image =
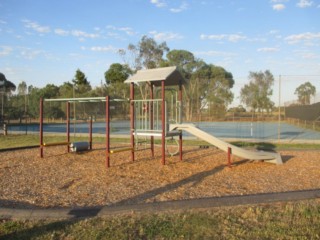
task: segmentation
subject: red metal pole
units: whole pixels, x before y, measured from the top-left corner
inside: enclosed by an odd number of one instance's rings
[[[228,153],[227,151],[228,157],[228,167],[231,168],[231,158],[232,150],[229,146],[228,149]]]
[[[180,102],[180,106],[178,107],[180,107],[179,112],[180,116],[179,117],[180,122],[178,123],[181,123],[182,119],[181,120],[182,116],[182,85],[180,80],[179,85],[179,87],[178,98]],[[183,154],[182,149],[182,143],[183,145],[182,136],[182,131],[180,131],[179,138],[179,147],[180,157],[180,161],[182,161]]]
[[[150,100],[150,129],[153,130],[154,118],[153,110],[153,106],[154,102]],[[151,150],[152,156],[153,158],[154,156],[154,136],[151,136],[150,143]],[[152,82],[150,85],[150,96],[151,100],[155,99],[154,98],[154,88],[153,88],[154,86]]]
[[[40,157],[43,158],[43,100],[44,99],[40,98],[40,102],[39,119],[40,124],[39,129],[40,147],[39,145],[40,149]]]
[[[108,96],[106,96],[106,168],[109,168],[110,166],[110,107],[109,105],[110,101],[110,97]]]
[[[67,128],[67,152],[70,152],[70,146],[69,148],[70,140],[70,102],[67,102],[67,110],[66,110],[67,112],[66,116],[67,120],[66,118]]]
[[[135,144],[134,133],[135,130],[134,129],[135,125],[134,120],[134,113],[135,115],[134,108],[134,83],[131,83],[130,86],[130,132],[131,146],[132,150],[131,151],[131,157],[133,162],[135,160],[134,151]]]
[[[92,116],[90,116],[89,127],[89,149],[92,150]]]
[[[166,124],[165,119],[166,115],[165,110],[165,82],[163,79],[161,82],[161,86],[162,104],[162,162],[161,160],[162,165],[165,165],[165,133]]]

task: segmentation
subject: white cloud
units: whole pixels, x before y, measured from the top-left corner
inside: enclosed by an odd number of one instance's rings
[[[236,34],[232,34],[230,35],[229,35],[227,39],[229,40],[227,41],[235,42],[239,42],[237,41],[242,40],[246,39],[246,37],[241,35]]]
[[[136,35],[137,33],[130,27],[118,27],[111,25],[109,25],[105,28],[110,29],[116,31],[123,32],[130,36]],[[116,33],[112,33],[115,35],[116,35]]]
[[[307,0],[299,0],[299,2],[297,4],[298,7],[302,8],[311,7],[313,5],[313,1]]]
[[[300,57],[298,58],[307,59],[313,60],[314,59],[319,59],[320,57],[320,55],[317,53],[311,52],[313,51],[303,50],[295,50],[294,53],[298,56]]]
[[[29,28],[37,32],[42,33],[46,33],[50,32],[50,27],[46,26],[42,26],[40,25],[36,22],[28,20],[22,20],[23,24],[24,23],[26,28]]]
[[[150,3],[154,4],[155,6],[159,8],[166,7],[167,6],[166,2],[165,2],[161,0],[150,0]]]
[[[91,51],[100,52],[117,52],[117,50],[119,50],[114,47],[110,45],[108,46],[94,46],[90,48]],[[83,47],[81,48],[84,50],[87,48]]]
[[[229,52],[216,51],[210,50],[212,51],[198,51],[194,52],[195,55],[199,56],[203,56],[220,57],[233,57],[237,55],[237,54]]]
[[[224,39],[225,35],[211,35],[201,34],[200,37],[201,40],[220,40]]]
[[[185,3],[183,3],[177,8],[170,8],[170,11],[174,13],[178,13],[183,11],[187,9],[188,8],[188,4],[184,2]]]
[[[136,34],[134,30],[132,28],[128,27],[122,27],[117,30],[127,33],[126,34],[131,36]]]
[[[183,36],[177,33],[167,32],[162,32],[153,31],[149,32],[153,37],[156,41],[169,41],[173,40],[182,39],[183,37]]]
[[[303,59],[316,59],[320,57],[314,53],[304,53],[302,56]]]
[[[266,47],[264,48],[260,48],[256,50],[259,52],[277,52],[280,50],[277,48],[272,48],[268,47],[270,48]]]
[[[285,5],[280,3],[279,4],[275,4],[272,6],[273,10],[280,11],[285,9]]]
[[[166,8],[173,13],[179,13],[187,9],[189,5],[188,4],[187,2],[183,1],[178,7],[174,7],[168,6],[168,5],[167,1],[163,0],[150,0],[150,4],[151,3],[157,7],[160,8]],[[172,5],[171,3],[170,5]]]
[[[20,54],[23,58],[31,60],[38,56],[39,55],[43,53],[43,51],[41,50],[35,50],[28,48],[23,48],[20,53]]]
[[[279,33],[279,30],[270,30],[269,33],[270,35],[274,35]]]
[[[267,38],[261,37],[256,37],[252,38],[246,38],[246,41],[251,42],[267,42],[268,41]]]
[[[232,42],[238,42],[238,41],[247,39],[247,37],[242,35],[236,34],[227,34],[211,35],[201,34],[200,37],[200,39],[205,40],[226,40]]]
[[[320,40],[320,32],[316,33],[315,33],[308,32],[304,33],[292,35],[287,36],[285,39],[289,44],[294,44],[303,41],[309,41],[316,40],[314,39]]]
[[[62,36],[66,36],[69,35],[69,32],[65,30],[61,29],[55,29],[54,32],[58,35]]]
[[[5,56],[9,55],[12,51],[13,49],[11,47],[7,46],[0,46],[0,56]]]
[[[108,29],[117,30],[117,27],[116,27],[112,25],[107,25],[106,28]]]
[[[83,32],[85,31],[76,30],[72,30],[71,33],[73,36],[83,38],[98,38],[99,36],[99,34],[89,33]]]

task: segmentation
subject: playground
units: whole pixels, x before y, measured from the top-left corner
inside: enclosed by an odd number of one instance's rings
[[[192,124],[183,124],[181,120],[182,88],[183,79],[175,67],[141,71],[126,80],[130,85],[130,126],[128,134],[129,143],[114,142],[111,134],[110,123],[111,105],[120,101],[108,97],[73,99],[40,99],[39,148],[34,148],[0,152],[0,175],[2,180],[0,184],[1,206],[5,207],[28,208],[73,207],[86,207],[158,202],[187,199],[282,192],[316,189],[320,188],[319,156],[319,152],[315,150],[300,151],[284,150],[273,152],[242,148],[231,144],[214,136]],[[88,122],[87,142],[72,142],[70,125],[71,103],[76,101],[90,103],[103,102],[105,118],[105,143],[95,143],[92,133],[92,116]],[[43,130],[44,104],[58,101],[64,105],[67,113],[65,138],[64,142],[52,142]],[[186,132],[206,142],[206,146],[184,146],[181,132]],[[135,85],[147,83],[150,89],[149,99],[135,99]],[[176,150],[169,151],[168,143],[173,137]],[[174,94],[169,94],[171,105],[167,103],[168,95],[167,85],[172,93],[173,86],[177,87]]]

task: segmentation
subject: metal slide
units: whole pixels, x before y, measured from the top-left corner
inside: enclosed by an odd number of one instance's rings
[[[282,159],[280,154],[279,153],[260,151],[253,151],[244,149],[233,145],[223,141],[201,130],[192,124],[170,124],[170,131],[175,130],[183,130],[213,145],[226,152],[228,151],[228,148],[232,148],[231,149],[232,154],[237,156],[243,158],[251,160],[264,160],[272,163],[279,164],[283,164]]]

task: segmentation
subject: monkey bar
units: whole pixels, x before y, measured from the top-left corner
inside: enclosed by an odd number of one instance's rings
[[[106,108],[105,106],[106,116],[106,168],[110,167],[110,154],[111,154],[123,151],[132,150],[131,148],[121,149],[117,149],[111,150],[110,147],[110,102],[127,102],[129,99],[112,99],[111,101],[109,96],[104,97],[100,97],[80,98],[70,98],[48,99],[40,99],[40,116],[39,120],[40,124],[39,132],[40,136],[40,142],[39,146],[40,150],[40,157],[43,158],[43,152],[44,147],[47,147],[61,145],[67,145],[67,152],[70,152],[70,147],[74,145],[77,146],[77,142],[73,143],[70,142],[70,103],[75,102],[86,102],[90,103],[99,102],[106,102]],[[66,115],[66,141],[49,143],[44,143],[43,138],[43,106],[44,102],[66,102],[66,110],[67,108]],[[93,149],[92,148],[92,116],[89,122],[89,150]]]
[[[69,142],[60,142],[46,143],[44,141],[43,146],[44,147],[56,146],[63,145],[67,145],[71,143]]]
[[[48,99],[43,99],[44,102],[107,102],[106,97],[84,97],[82,98],[66,98]],[[129,101],[129,99],[113,99],[110,101],[117,102]]]
[[[126,151],[130,151],[135,150],[131,148],[133,147],[128,147],[126,148],[122,148],[114,149],[109,151],[111,155],[112,154]]]
[[[39,118],[40,126],[39,130],[40,138],[40,145],[39,143],[40,151],[40,157],[43,158],[44,152],[43,154],[43,149],[44,147],[48,147],[62,145],[66,145],[67,147],[67,152],[70,152],[70,143],[71,145],[70,138],[70,99],[65,98],[63,99],[42,99],[41,97],[40,102],[40,120]],[[66,121],[66,141],[62,142],[60,142],[44,143],[43,138],[43,103],[46,102],[66,102],[66,116],[67,114]],[[89,148],[91,151],[92,147],[92,118],[90,118],[89,125]],[[79,99],[77,100],[73,99],[72,98],[73,102],[80,101]],[[88,101],[90,100],[89,98]]]

